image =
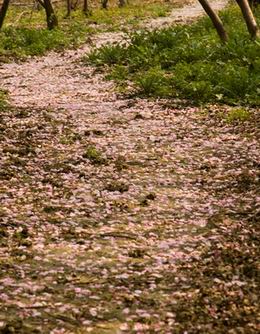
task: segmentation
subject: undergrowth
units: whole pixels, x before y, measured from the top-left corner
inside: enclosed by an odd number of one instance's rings
[[[127,87],[130,79],[135,89],[134,93],[147,96],[183,98],[191,100],[196,103],[215,102],[233,104],[246,104],[256,106],[260,104],[260,41],[251,41],[240,13],[236,7],[232,7],[220,13],[229,34],[229,42],[225,45],[221,44],[215,31],[209,19],[204,17],[197,22],[189,25],[182,25],[155,31],[142,31],[131,34],[125,44],[107,45],[93,52],[85,58],[86,62],[99,66],[109,66],[108,78],[116,81],[119,85]],[[255,13],[259,22],[260,16],[260,9]]]
[[[59,20],[59,28],[52,31],[46,30],[46,22],[44,10],[35,11],[28,5],[25,10],[14,6],[10,6],[4,26],[0,33],[0,61],[8,61],[9,57],[22,58],[28,56],[41,55],[50,50],[60,50],[70,47],[75,47],[86,41],[90,34],[102,31],[111,31],[120,30],[126,26],[131,27],[135,26],[143,19],[154,17],[165,16],[173,6],[166,3],[152,2],[146,1],[144,4],[137,0],[122,8],[113,6],[107,10],[102,10],[96,7],[92,9],[91,15],[87,16],[82,13],[81,8],[72,12],[70,18],[66,18],[66,11],[64,6],[55,9]]]

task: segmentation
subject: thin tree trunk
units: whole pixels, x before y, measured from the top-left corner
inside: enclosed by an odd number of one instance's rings
[[[207,14],[210,18],[213,24],[216,29],[219,36],[222,42],[226,43],[228,39],[228,36],[225,29],[223,24],[220,18],[216,12],[212,8],[207,0],[199,0],[200,3]]]
[[[51,0],[36,0],[44,7],[46,14],[47,26],[50,31],[58,26],[58,21],[57,16],[56,16],[52,5]]]
[[[67,5],[67,12],[66,17],[70,17],[71,13],[71,0],[68,0],[66,1]]]
[[[248,0],[236,0],[240,8],[247,26],[247,28],[250,34],[252,39],[256,39],[259,35],[259,31],[258,28],[257,23],[254,16],[252,11],[248,2]]]
[[[10,0],[4,0],[2,6],[0,10],[0,29],[2,28],[4,21],[4,20],[6,16],[7,11],[9,6]]]
[[[108,1],[109,0],[101,0],[101,8],[103,9],[107,9]]]
[[[126,5],[126,1],[124,0],[119,0],[118,6],[120,7],[124,7]]]
[[[90,16],[90,13],[88,5],[88,0],[84,0],[83,7],[83,13],[88,16],[89,14]]]
[[[71,8],[74,10],[78,9],[77,8],[79,0],[78,2],[78,0],[74,1],[71,0]]]

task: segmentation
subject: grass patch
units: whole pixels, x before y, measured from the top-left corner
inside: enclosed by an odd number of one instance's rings
[[[45,10],[32,10],[30,6],[21,8],[14,6],[10,6],[3,29],[0,32],[0,60],[5,61],[10,57],[21,58],[28,56],[41,55],[48,51],[53,50],[59,51],[69,47],[76,47],[86,41],[89,35],[97,32],[121,30],[127,26],[128,28],[135,26],[142,20],[152,17],[165,16],[175,4],[170,4],[164,3],[159,0],[155,2],[135,0],[130,4],[122,8],[115,7],[113,1],[109,10],[100,10],[100,3],[96,3],[92,9],[92,15],[88,16],[84,15],[80,8],[72,12],[70,18],[66,18],[66,13],[65,6],[59,6],[56,11],[59,21],[59,28],[53,31],[47,31],[46,26]]]
[[[36,14],[37,19],[27,20],[25,19],[17,25],[7,25],[0,31],[0,57],[4,57],[9,58],[9,57],[22,58],[28,56],[41,55],[48,51],[53,50],[59,51],[69,47],[74,47],[84,42],[93,29],[85,24],[83,14],[80,20],[69,20],[71,21],[66,23],[64,19],[60,24],[60,28],[50,31],[45,28],[45,19],[42,12]],[[17,14],[11,11],[10,16],[11,18]],[[39,22],[43,22],[43,26],[39,26]]]
[[[249,120],[251,116],[251,113],[247,110],[243,108],[235,108],[231,110],[230,110],[226,116],[226,121],[229,123],[241,123]]]
[[[105,25],[107,29],[112,31],[124,28],[126,26],[124,25],[135,26],[139,24],[141,20],[150,18],[163,17],[167,15],[172,7],[172,5],[162,2],[151,2],[147,1],[143,3],[139,1],[133,1],[124,7],[112,7],[107,10],[97,9],[93,10],[91,17],[88,20],[89,23],[93,23],[99,25]]]
[[[221,44],[215,30],[208,18],[203,18],[191,25],[177,26],[158,31],[145,31],[134,33],[130,36],[130,43],[105,46],[95,51],[87,57],[86,62],[99,66],[109,66],[109,72],[108,77],[121,84],[131,80],[137,93],[144,96],[168,97],[188,99],[198,104],[209,102],[227,103],[232,105],[245,104],[256,106],[260,105],[260,41],[251,41],[238,8],[231,7],[221,13],[222,18],[229,31],[230,41],[225,45]],[[260,19],[259,8],[256,12],[258,23]]]
[[[95,165],[99,165],[106,164],[107,161],[105,157],[103,157],[102,153],[94,146],[89,146],[85,151],[82,156],[84,159],[88,159],[91,163]]]
[[[7,104],[6,97],[6,93],[5,91],[0,89],[0,111],[4,109],[5,107],[6,109]]]

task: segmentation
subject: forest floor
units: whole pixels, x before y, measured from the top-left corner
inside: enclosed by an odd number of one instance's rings
[[[52,52],[45,56],[18,63],[2,64],[0,68],[1,84],[9,93],[10,107],[1,111],[0,122],[0,201],[0,333],[257,333],[257,300],[255,278],[257,267],[257,232],[255,224],[259,205],[259,111],[252,109],[252,119],[243,123],[229,123],[222,117],[229,107],[210,106],[206,108],[181,107],[168,100],[152,100],[119,96],[113,83],[105,80],[104,75],[81,63],[82,56],[92,48],[88,44],[79,49],[58,53]],[[198,3],[174,10],[169,18],[160,18],[146,24],[153,28],[166,24],[194,19],[202,14]],[[113,32],[92,36],[92,45],[98,45],[118,40],[123,36]],[[220,10],[228,1],[212,1]],[[246,265],[239,260],[245,257]]]

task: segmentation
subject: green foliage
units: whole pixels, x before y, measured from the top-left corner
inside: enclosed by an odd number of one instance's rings
[[[137,92],[150,96],[177,97],[191,100],[195,103],[214,102],[233,104],[238,104],[260,105],[260,41],[251,41],[239,11],[234,6],[222,13],[222,19],[229,28],[230,41],[225,45],[220,43],[216,32],[208,18],[204,18],[191,25],[173,27],[158,31],[145,31],[134,33],[130,36],[130,43],[123,45],[114,45],[106,46],[91,53],[86,61],[96,65],[108,64],[110,68],[110,78],[122,78],[122,73],[128,74],[124,78],[133,82]],[[260,10],[256,14],[258,19],[260,16]]]
[[[123,7],[109,7],[108,10],[97,9],[93,10],[91,17],[89,19],[90,23],[106,25],[108,30],[117,30],[123,27],[127,24],[137,26],[140,20],[155,17],[161,17],[166,16],[169,11],[171,10],[171,6],[169,4],[161,2],[162,3],[145,3],[142,1],[130,1],[132,2]]]
[[[230,110],[227,115],[226,118],[227,122],[231,123],[244,122],[250,119],[251,115],[251,113],[247,110],[243,108],[235,108],[231,110]]]
[[[45,30],[34,30],[26,28],[20,28],[16,29],[10,28],[5,28],[0,34],[1,41],[0,48],[0,53],[6,54],[10,53],[17,56],[38,55],[43,53],[48,50],[60,48],[64,47],[68,45],[68,41],[60,30],[55,30],[51,31]]]
[[[103,64],[112,65],[117,63],[124,59],[124,49],[122,49],[122,46],[118,45],[106,45],[102,47],[100,51],[95,51],[85,58],[86,62],[90,62],[98,66]]]
[[[80,9],[72,12],[70,18],[66,18],[65,12],[63,7],[57,8],[56,12],[59,19],[59,27],[52,31],[48,31],[46,27],[46,19],[44,10],[31,12],[31,10],[23,11],[19,8],[11,6],[8,12],[4,26],[0,33],[0,56],[2,60],[11,56],[20,58],[28,56],[40,55],[50,50],[61,50],[65,48],[77,46],[85,41],[87,36],[94,32],[116,30],[120,30],[127,25],[136,26],[141,19],[152,17],[164,16],[172,7],[168,4],[141,3],[140,1],[134,1],[134,3],[121,8],[112,7],[105,11],[98,8],[93,9],[92,15],[88,16],[84,15]],[[109,60],[109,56],[103,60]]]
[[[164,72],[159,68],[150,68],[147,72],[143,73],[140,73],[136,76],[135,81],[138,85],[140,89],[140,93],[147,95],[162,96],[166,95],[166,97],[169,93],[168,81],[167,80],[164,76]]]
[[[83,154],[83,158],[88,159],[92,164],[99,165],[104,164],[106,163],[106,159],[103,157],[101,152],[94,146],[89,146],[85,151]]]
[[[6,99],[6,92],[0,89],[0,111],[4,109],[5,108],[7,104]]]

